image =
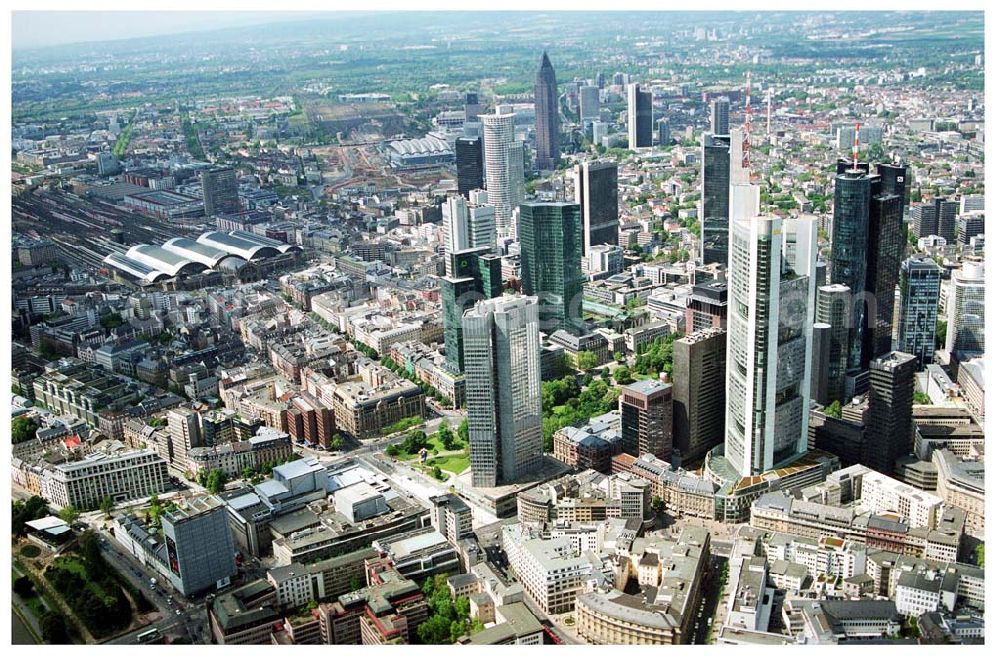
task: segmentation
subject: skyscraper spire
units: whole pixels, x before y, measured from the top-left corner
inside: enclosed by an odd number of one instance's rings
[[[746,169],[750,169],[750,141],[751,119],[750,94],[751,90],[751,75],[748,70],[747,75],[745,98],[745,108],[742,147],[742,168]]]
[[[769,87],[767,91],[767,109],[766,130],[766,134],[769,138],[771,129],[771,107],[773,91],[773,88]]]
[[[560,159],[559,132],[558,93],[555,72],[548,57],[547,52],[543,52],[540,66],[536,76],[535,95],[535,131],[537,158],[537,165],[540,170],[554,170],[558,165]]]
[[[855,127],[853,147],[853,167],[856,171],[858,167],[859,151],[859,145],[860,123],[856,121]]]

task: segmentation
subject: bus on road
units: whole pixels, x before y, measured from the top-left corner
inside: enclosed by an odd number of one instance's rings
[[[154,627],[138,634],[136,637],[139,644],[146,644],[162,642],[163,638],[160,630]]]

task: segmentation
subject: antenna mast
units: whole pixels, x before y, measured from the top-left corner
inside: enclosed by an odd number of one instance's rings
[[[856,122],[855,126],[855,130],[853,146],[853,167],[856,171],[858,169],[859,143],[860,123]]]
[[[747,75],[745,97],[745,106],[742,147],[742,161],[741,165],[743,169],[750,169],[750,140],[751,118],[750,96],[751,88],[751,75],[748,70]]]
[[[767,94],[767,110],[766,129],[766,133],[768,137],[770,136],[771,126],[771,112],[772,106],[771,102],[773,89],[769,86]]]

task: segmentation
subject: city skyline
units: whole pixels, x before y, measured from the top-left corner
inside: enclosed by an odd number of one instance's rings
[[[14,12],[11,54],[11,407],[12,644],[319,645],[743,645],[752,646],[985,644],[986,426],[986,29],[984,12],[867,11],[556,11],[515,5],[508,11],[56,12]]]

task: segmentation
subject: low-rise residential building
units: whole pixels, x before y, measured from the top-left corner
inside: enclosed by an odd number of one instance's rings
[[[362,379],[345,381],[338,384],[333,395],[333,407],[336,425],[342,431],[357,439],[368,439],[380,436],[384,428],[410,417],[420,417],[424,415],[425,397],[420,387],[410,381],[390,375],[374,385]]]
[[[246,468],[258,470],[266,464],[287,460],[293,454],[290,435],[267,427],[261,427],[256,435],[245,441],[225,443],[210,447],[197,447],[190,450],[187,457],[188,471],[195,477],[202,473],[218,469],[224,471],[230,479],[241,477]]]
[[[702,592],[701,582],[709,563],[710,537],[706,530],[696,527],[687,527],[682,530],[676,540],[657,537],[634,539],[626,554],[620,554],[613,566],[616,582],[615,589],[600,589],[583,593],[577,597],[576,612],[577,631],[590,644],[654,645],[685,644],[691,641]],[[640,594],[627,594],[623,590],[631,580],[638,581]]]

